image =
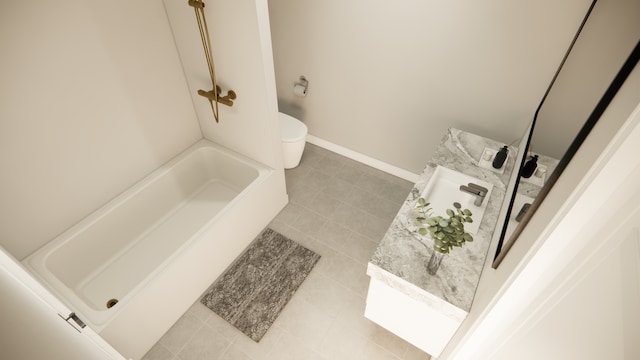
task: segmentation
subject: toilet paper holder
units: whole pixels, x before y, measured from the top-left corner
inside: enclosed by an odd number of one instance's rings
[[[308,80],[304,76],[300,76],[300,77],[298,81],[294,83],[294,93],[299,96],[305,96],[307,91],[308,84]]]

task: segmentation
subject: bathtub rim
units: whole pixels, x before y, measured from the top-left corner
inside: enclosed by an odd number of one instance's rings
[[[79,315],[84,322],[97,332],[102,330],[125,309],[130,300],[167,268],[173,260],[179,256],[205,233],[222,216],[236,203],[247,197],[249,193],[267,179],[274,169],[205,138],[195,142],[101,206],[87,215],[20,261],[27,270],[44,286],[55,295],[67,306]],[[257,171],[256,177],[215,215],[180,245],[172,255],[165,259],[125,296],[118,300],[118,306],[109,309],[97,310],[84,302],[74,289],[67,287],[64,282],[47,269],[47,258],[68,241],[99,220],[103,216],[147,186],[158,178],[164,175],[182,161],[201,148],[212,148],[235,160],[244,163]]]

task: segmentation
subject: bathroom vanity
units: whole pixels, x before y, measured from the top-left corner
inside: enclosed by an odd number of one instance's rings
[[[456,129],[449,129],[431,161],[420,176],[377,248],[368,265],[367,273],[370,279],[365,316],[434,357],[438,357],[470,310],[474,296],[487,256],[493,256],[488,251],[505,195],[505,190],[514,167],[516,148],[509,148],[509,156],[500,170],[490,167],[492,158],[504,144],[476,135]],[[430,238],[418,235],[412,219],[417,199],[425,194],[433,184],[432,179],[443,167],[492,185],[491,190],[484,199],[483,214],[478,228],[474,223],[473,242],[467,242],[461,247],[455,247],[445,257],[436,275],[429,275],[426,266],[433,250],[433,242]],[[454,191],[455,200],[463,203],[474,196],[459,191],[459,195]],[[540,188],[536,183],[521,188],[528,195]],[[430,202],[432,194],[427,194],[426,201]],[[479,220],[474,212],[474,222]],[[538,177],[532,181],[545,179]]]

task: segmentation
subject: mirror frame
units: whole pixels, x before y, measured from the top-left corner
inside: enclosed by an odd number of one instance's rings
[[[518,154],[520,166],[517,170],[513,189],[510,194],[510,198],[508,207],[493,261],[492,268],[496,269],[500,264],[526,226],[531,218],[580,147],[638,62],[640,55],[640,40],[637,43],[585,122],[549,177],[532,203],[530,207],[518,224],[506,243],[504,243],[509,220],[511,216],[523,167],[527,157],[539,112],[543,104],[581,32],[597,0],[594,0],[586,14],[570,46],[563,59],[537,109],[527,134],[526,145]]]

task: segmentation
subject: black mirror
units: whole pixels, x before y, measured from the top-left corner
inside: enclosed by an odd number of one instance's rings
[[[573,40],[536,111],[532,122],[522,139],[516,161],[520,166],[514,171],[506,193],[510,198],[492,268],[498,266],[529,221],[551,188],[589,133],[638,61],[639,54],[640,26],[637,16],[640,12],[640,2],[620,2],[609,0],[595,0],[591,4]]]

